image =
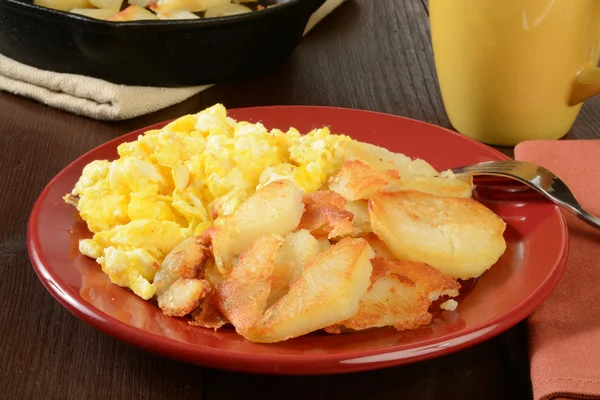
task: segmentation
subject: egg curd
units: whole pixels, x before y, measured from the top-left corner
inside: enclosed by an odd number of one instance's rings
[[[339,150],[341,142],[352,140],[347,136],[331,134],[327,128],[316,129],[303,136],[294,127],[285,132],[276,129],[268,130],[260,123],[238,122],[228,117],[224,106],[217,104],[194,115],[183,116],[160,129],[146,132],[135,141],[121,144],[118,149],[119,158],[113,161],[97,160],[87,165],[71,193],[64,200],[76,206],[81,217],[94,235],[92,239],[81,240],[79,246],[80,253],[95,259],[114,284],[129,288],[144,300],[153,297],[155,293],[153,278],[161,262],[171,249],[187,237],[199,234],[232,212],[251,194],[272,181],[284,179],[292,180],[307,193],[319,189],[327,179],[343,162],[343,156]]]

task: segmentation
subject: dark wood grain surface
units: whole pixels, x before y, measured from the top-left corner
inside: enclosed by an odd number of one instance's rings
[[[25,245],[26,224],[33,202],[50,179],[71,161],[86,151],[126,132],[201,109],[216,102],[222,102],[229,108],[260,105],[291,104],[331,105],[373,110],[405,116],[449,127],[437,86],[429,36],[426,0],[349,0],[312,31],[290,57],[272,70],[246,80],[219,85],[180,104],[140,118],[116,123],[100,122],[62,112],[32,101],[5,93],[0,93],[0,227],[0,399],[324,399],[340,398],[359,399],[524,399],[531,398],[525,324],[521,324],[502,335],[469,349],[444,357],[407,366],[351,375],[311,377],[275,377],[232,373],[187,365],[152,355],[120,342],[89,327],[60,306],[44,289],[31,268]],[[591,99],[584,107],[568,139],[600,138],[600,99]],[[511,148],[500,149],[510,155]]]

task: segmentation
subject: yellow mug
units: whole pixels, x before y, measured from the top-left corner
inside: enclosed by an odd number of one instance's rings
[[[457,131],[488,144],[511,146],[525,140],[538,139],[558,139],[567,133],[575,121],[584,100],[600,92],[600,70],[596,68],[600,57],[600,0],[429,0],[431,31],[435,63],[443,101],[451,123]]]

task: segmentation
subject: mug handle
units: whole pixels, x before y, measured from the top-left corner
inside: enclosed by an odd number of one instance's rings
[[[589,66],[581,70],[575,79],[572,92],[569,101],[569,105],[572,106],[576,105],[600,93],[600,68]]]

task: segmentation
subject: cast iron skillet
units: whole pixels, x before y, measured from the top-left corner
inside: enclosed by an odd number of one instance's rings
[[[40,69],[91,76],[120,84],[171,87],[216,83],[248,75],[270,67],[290,54],[299,42],[309,17],[326,0],[280,0],[278,6],[251,13],[210,19],[188,20],[113,22],[103,21],[33,5],[31,0],[0,0],[0,54]]]

